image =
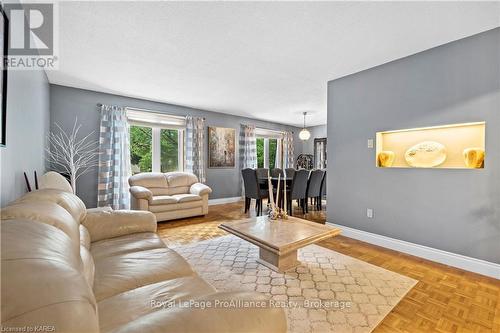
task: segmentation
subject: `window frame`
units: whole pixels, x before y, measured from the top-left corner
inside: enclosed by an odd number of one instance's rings
[[[176,171],[183,172],[185,169],[184,152],[184,141],[185,129],[176,127],[172,127],[161,125],[155,125],[154,123],[146,124],[142,122],[130,120],[128,122],[129,126],[150,127],[152,132],[151,135],[152,139],[151,144],[152,163],[151,168],[152,172],[161,172],[161,129],[170,130],[176,130],[178,133],[178,170],[174,170]]]
[[[276,156],[279,152],[278,145],[282,144],[282,139],[275,136],[256,135],[256,139],[263,139],[264,143],[263,148],[264,146],[263,155],[264,153],[263,160],[263,168],[265,168],[269,169],[270,164],[269,155],[270,157],[269,141],[270,139],[277,140],[276,147]],[[283,157],[282,153],[280,157],[278,160],[279,163],[275,163],[274,169],[275,168],[282,168],[283,162]]]

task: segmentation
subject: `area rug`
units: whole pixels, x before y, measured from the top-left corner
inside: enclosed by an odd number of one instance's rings
[[[230,291],[235,290],[256,291],[268,295],[277,305],[285,308],[289,333],[323,332],[371,332],[418,281],[339,253],[316,245],[310,245],[299,250],[298,255],[301,265],[285,273],[277,273],[255,262],[258,257],[258,247],[232,235],[228,235],[212,239],[175,247],[176,251],[184,257],[202,277],[220,291]]]

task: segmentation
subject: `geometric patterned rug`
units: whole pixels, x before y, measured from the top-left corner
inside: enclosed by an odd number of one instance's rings
[[[174,247],[177,252],[183,256],[202,277],[220,291],[240,290],[261,292],[269,296],[276,306],[284,307],[287,317],[288,332],[293,333],[324,332],[344,332],[370,333],[418,281],[316,245],[309,245],[299,250],[298,255],[301,265],[284,273],[277,273],[256,262],[258,255],[258,247],[233,235],[228,235],[199,242]]]

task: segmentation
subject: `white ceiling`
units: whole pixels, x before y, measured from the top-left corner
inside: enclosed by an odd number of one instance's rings
[[[294,125],[302,125],[302,111],[309,111],[308,125],[326,124],[326,101],[327,81],[334,79],[458,39],[500,26],[500,2],[199,2],[60,2],[60,67],[58,71],[48,71],[48,77],[52,83],[176,104]]]

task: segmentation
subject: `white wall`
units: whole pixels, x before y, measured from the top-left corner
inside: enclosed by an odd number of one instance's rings
[[[7,95],[7,129],[6,147],[0,147],[1,171],[1,195],[0,199],[2,207],[25,193],[26,189],[23,172],[29,175],[32,187],[34,187],[33,173],[36,169],[39,176],[45,172],[44,149],[45,140],[49,126],[49,85],[45,72],[28,70],[10,70],[8,74]]]
[[[308,129],[311,133],[311,136],[309,140],[305,141],[302,142],[302,153],[305,154],[309,154],[314,155],[314,139],[317,138],[323,138],[327,137],[327,125],[320,125],[316,126],[308,127]]]

